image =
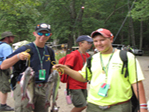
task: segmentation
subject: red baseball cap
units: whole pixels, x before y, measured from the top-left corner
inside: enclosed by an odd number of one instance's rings
[[[100,34],[105,37],[113,38],[115,36],[108,30],[103,28],[99,28],[101,29],[97,29],[95,32],[94,30],[91,34],[92,39],[93,38],[95,34]]]

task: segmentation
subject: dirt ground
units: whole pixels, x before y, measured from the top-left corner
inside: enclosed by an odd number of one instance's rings
[[[145,90],[146,98],[147,102],[149,99],[149,89],[148,85],[149,81],[149,56],[137,56],[137,60],[138,59],[144,74],[145,78],[144,82],[143,80]],[[71,105],[66,104],[65,96],[64,94],[65,84],[61,83],[60,84],[61,88],[59,90],[59,97],[57,101],[57,105],[61,108],[59,108],[59,112],[70,112],[70,111],[73,107],[72,103]],[[11,94],[10,92],[8,98],[7,103],[13,107],[14,107],[14,101],[11,95]],[[86,110],[82,111],[85,112],[85,111]],[[50,108],[49,111],[50,112]]]

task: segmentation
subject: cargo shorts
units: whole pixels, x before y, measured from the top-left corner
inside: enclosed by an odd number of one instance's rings
[[[33,110],[32,106],[26,106],[29,104],[29,100],[30,99],[26,98],[22,100],[21,91],[20,83],[19,85],[17,82],[16,87],[14,91],[14,93],[13,97],[14,95],[15,107],[15,112],[33,112],[31,111],[38,112],[48,112],[48,107],[45,107],[46,91],[44,87],[35,87],[35,91],[33,100],[34,106],[35,107]]]
[[[74,106],[80,108],[78,107],[83,107],[87,105],[86,101],[87,97],[87,90],[85,89],[74,89],[76,90],[70,89],[70,91],[72,102]]]
[[[6,93],[10,92],[11,91],[10,84],[10,69],[5,69],[7,70],[0,70],[0,91],[5,94]]]

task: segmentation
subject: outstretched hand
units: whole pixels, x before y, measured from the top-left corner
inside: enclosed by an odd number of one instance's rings
[[[53,69],[59,69],[60,68],[65,69],[69,68],[65,65],[59,64],[55,64],[53,67]]]
[[[64,74],[65,70],[70,69],[68,66],[60,64],[55,64],[53,67],[53,69],[56,69],[60,74],[60,75]]]
[[[20,60],[26,60],[30,58],[30,54],[26,52],[22,52],[17,55]]]

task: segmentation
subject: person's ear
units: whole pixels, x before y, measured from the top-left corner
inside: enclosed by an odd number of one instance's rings
[[[84,42],[81,41],[77,43],[79,44],[77,45],[82,46],[80,45]]]
[[[113,38],[110,38],[111,43],[113,43]]]
[[[50,36],[52,36],[52,33],[50,33]]]
[[[36,36],[36,32],[33,32],[33,35]]]

